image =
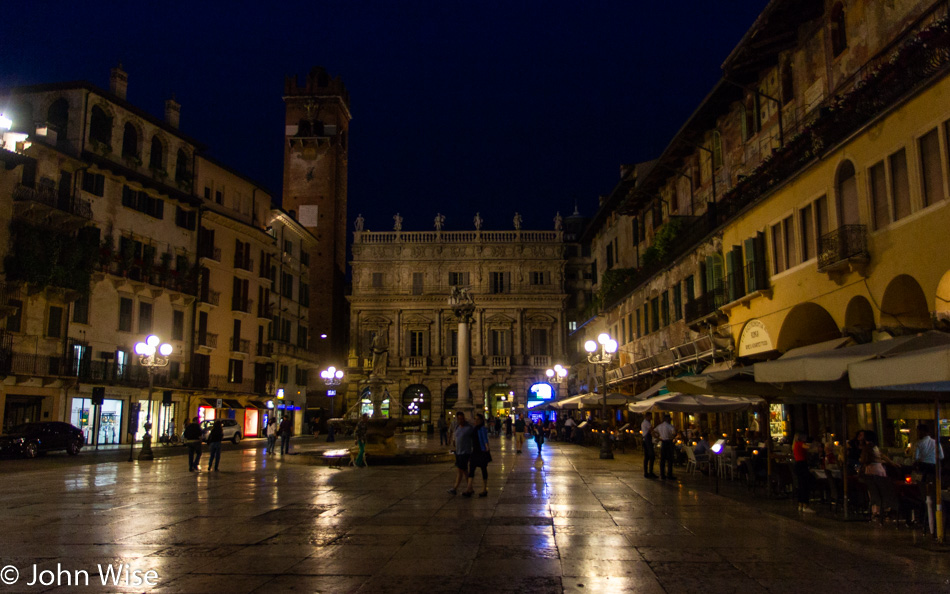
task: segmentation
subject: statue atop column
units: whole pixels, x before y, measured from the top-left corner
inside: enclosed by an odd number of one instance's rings
[[[561,231],[563,228],[563,219],[558,210],[554,219],[554,229],[557,231]]]
[[[403,217],[401,217],[400,213],[396,213],[393,218],[394,222],[393,230],[398,232],[402,230]]]
[[[522,219],[521,215],[517,212],[516,212],[513,218],[513,223],[515,231],[516,230],[520,230],[521,228],[522,223]]]
[[[354,222],[354,227],[356,232],[362,232],[364,229],[364,223],[365,221],[360,212]]]
[[[476,214],[473,220],[474,224],[476,230],[480,231],[482,227],[483,223],[483,220],[481,216],[480,217],[480,212],[476,212]]]
[[[449,299],[449,304],[454,314],[460,320],[470,321],[474,313],[475,307],[474,301],[471,295],[466,288],[458,285],[453,285]]]
[[[445,216],[438,212],[434,220],[434,224],[436,231],[441,231],[443,227],[445,220]]]

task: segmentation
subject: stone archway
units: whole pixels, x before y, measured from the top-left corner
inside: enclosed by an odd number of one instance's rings
[[[791,349],[834,339],[841,336],[841,332],[830,313],[822,307],[814,303],[808,302],[794,306],[786,316],[782,324],[777,343],[777,349],[781,352],[786,352]]]
[[[849,302],[846,309],[844,326],[842,332],[854,338],[859,343],[871,342],[871,334],[875,328],[874,313],[870,302],[864,297],[859,295],[852,298]]]
[[[423,422],[427,422],[431,421],[431,415],[432,399],[430,390],[423,384],[412,384],[403,391],[401,399],[403,412],[410,420],[420,420]]]
[[[899,275],[890,282],[885,290],[881,303],[880,327],[893,334],[901,334],[932,328],[931,318],[926,295],[918,282],[909,275]]]

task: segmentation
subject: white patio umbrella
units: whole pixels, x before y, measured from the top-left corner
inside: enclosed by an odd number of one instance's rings
[[[628,404],[628,409],[632,412],[642,413],[659,411],[682,412],[709,412],[716,413],[746,410],[762,403],[762,399],[753,397],[699,395],[678,393],[669,393],[638,402]]]

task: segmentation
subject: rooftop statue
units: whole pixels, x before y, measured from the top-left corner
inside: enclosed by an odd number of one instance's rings
[[[513,219],[514,229],[516,230],[520,230],[521,228],[522,223],[522,219],[521,215],[517,212],[516,212]]]
[[[483,222],[483,220],[481,216],[480,217],[480,212],[476,212],[476,214],[473,220],[474,224],[476,230],[481,230]]]
[[[555,217],[554,218],[554,228],[557,232],[563,229],[563,220],[558,210]]]
[[[364,223],[365,221],[361,214],[358,215],[354,222],[355,231],[360,232],[364,231]]]
[[[434,226],[437,231],[441,231],[445,221],[445,216],[438,212],[434,220]]]
[[[402,230],[402,225],[403,219],[399,213],[396,213],[393,218],[394,220],[394,225],[393,229],[398,232]]]

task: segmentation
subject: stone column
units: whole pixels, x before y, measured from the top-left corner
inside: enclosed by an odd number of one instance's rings
[[[458,366],[457,375],[458,399],[455,407],[456,411],[463,412],[468,420],[472,421],[473,405],[469,398],[470,354],[470,346],[469,331],[470,317],[460,317],[458,328]]]

